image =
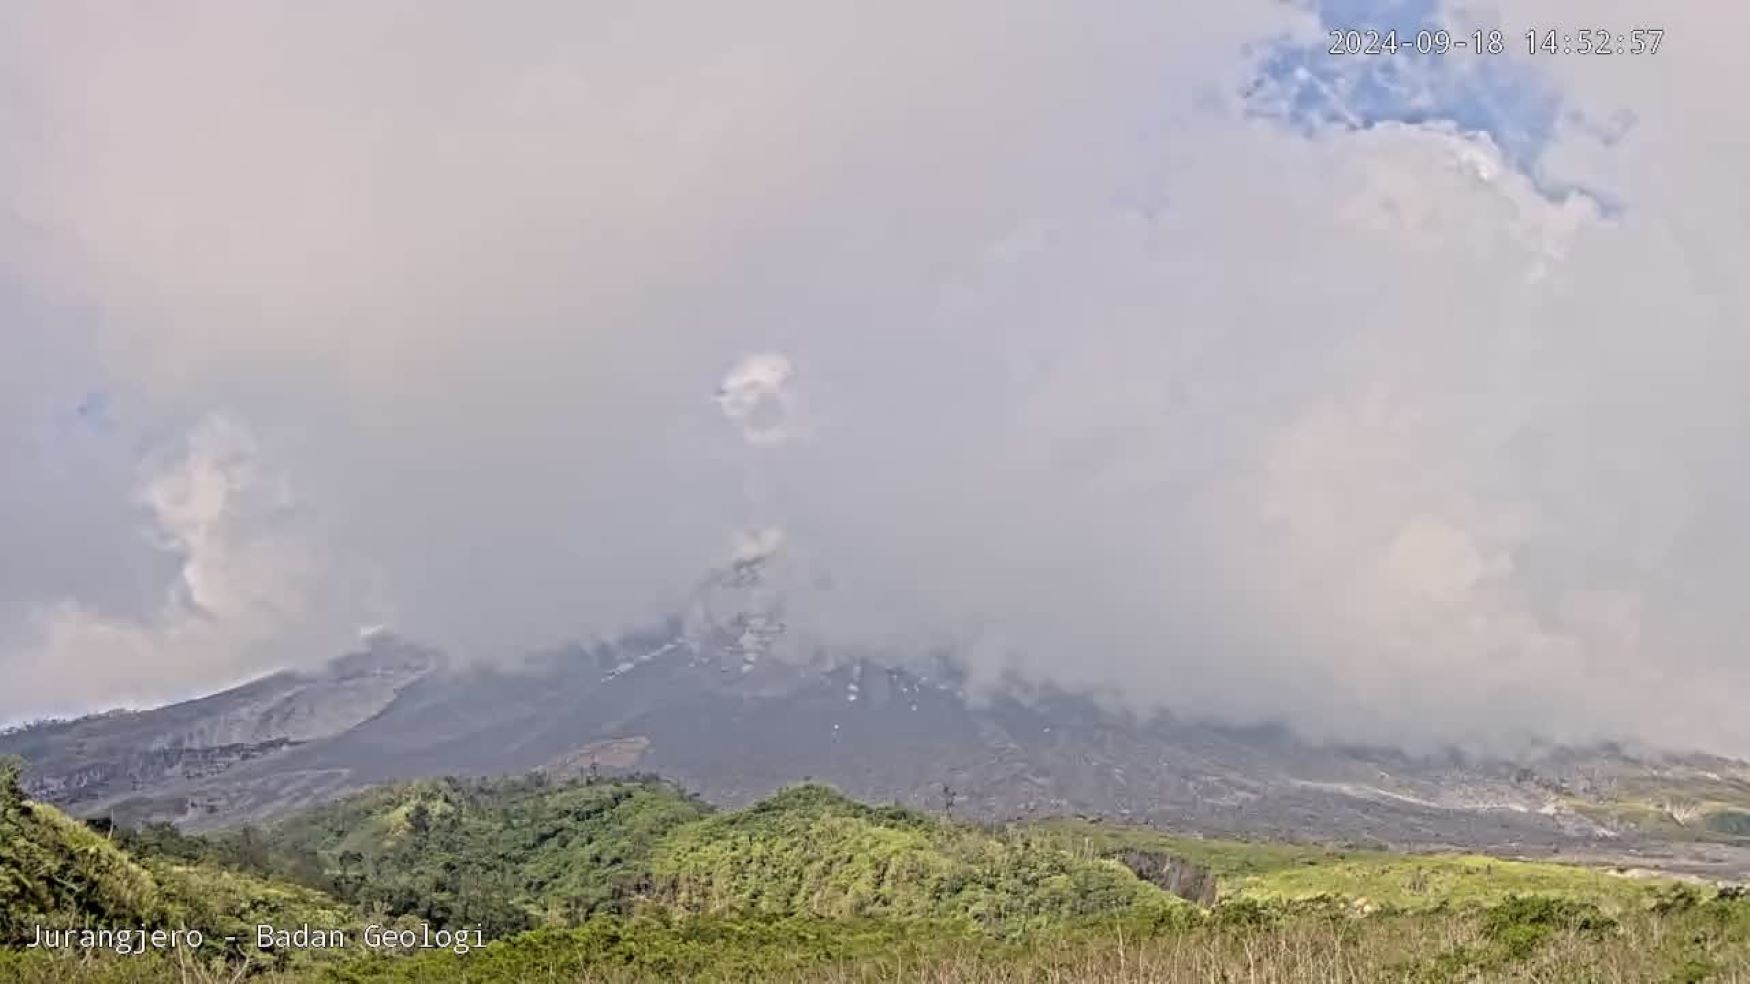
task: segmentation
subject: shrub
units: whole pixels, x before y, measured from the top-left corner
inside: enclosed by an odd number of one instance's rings
[[[1485,938],[1500,948],[1509,958],[1518,959],[1527,956],[1559,931],[1568,930],[1595,937],[1614,929],[1615,921],[1603,915],[1595,905],[1566,899],[1539,896],[1523,897],[1517,896],[1484,910],[1482,932]]]

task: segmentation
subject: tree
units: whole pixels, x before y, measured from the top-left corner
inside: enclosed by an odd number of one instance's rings
[[[271,855],[268,845],[258,829],[252,825],[245,825],[238,832],[234,842],[234,847],[238,866],[246,870],[258,873],[264,873],[270,871]]]
[[[25,762],[19,757],[11,755],[0,756],[0,802],[22,800],[24,796],[20,784]]]

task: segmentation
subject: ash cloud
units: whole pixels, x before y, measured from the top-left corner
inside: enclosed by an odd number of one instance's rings
[[[1606,141],[1580,125],[1552,135],[1534,176],[1484,134],[1441,123],[1286,127],[1252,113],[1241,96],[1263,40],[1318,37],[1312,15],[1288,5],[883,5],[878,11],[783,3],[720,11],[537,2],[518,9],[170,4],[132,13],[44,1],[0,13],[0,261],[9,319],[0,328],[0,470],[15,477],[0,524],[0,626],[1,718],[181,696],[275,666],[320,663],[362,626],[380,624],[482,660],[641,625],[683,608],[702,572],[739,551],[779,556],[786,620],[800,637],[848,651],[914,656],[953,646],[977,681],[1046,681],[1149,707],[1239,722],[1283,721],[1315,737],[1431,746],[1618,737],[1750,755],[1750,667],[1741,655],[1750,531],[1738,499],[1750,480],[1748,198],[1750,111],[1716,83],[1734,67],[1732,11],[1681,5],[1663,15],[1683,57],[1532,67],[1575,110],[1635,121]],[[1514,15],[1555,24],[1639,16],[1551,0]],[[58,425],[93,390],[108,394],[106,429]]]
[[[717,403],[724,416],[735,426],[745,441],[752,446],[779,446],[796,437],[794,425],[798,413],[790,387],[793,368],[788,358],[779,353],[767,353],[741,358],[725,375],[717,392]]]

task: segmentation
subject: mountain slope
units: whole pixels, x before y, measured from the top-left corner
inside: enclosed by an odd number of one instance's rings
[[[1616,857],[1631,863],[1727,874],[1750,872],[1750,765],[1714,759],[1631,756],[1618,749],[1552,750],[1519,762],[1311,745],[1281,730],[1224,728],[1166,717],[1136,719],[1072,695],[1048,691],[967,694],[951,659],[901,666],[789,651],[782,604],[763,589],[758,563],[749,561],[708,579],[691,609],[641,635],[538,654],[512,665],[447,667],[436,655],[383,633],[321,672],[276,675],[223,693],[151,711],[109,714],[0,735],[0,751],[26,757],[30,791],[78,812],[132,822],[167,818],[194,830],[261,821],[380,782],[450,774],[488,776],[542,770],[559,777],[587,772],[655,771],[724,806],[743,805],[807,777],[825,780],[858,799],[907,805],[992,819],[1094,814],[1220,834],[1482,848],[1503,853],[1581,852]]]
[[[368,649],[340,657],[315,673],[277,673],[216,694],[145,711],[118,711],[67,721],[48,722],[0,734],[0,754],[15,754],[30,763],[32,793],[84,813],[101,813],[118,798],[225,773],[240,764],[343,733],[374,716],[396,699],[401,689],[440,665],[434,653],[387,639],[377,639]]]

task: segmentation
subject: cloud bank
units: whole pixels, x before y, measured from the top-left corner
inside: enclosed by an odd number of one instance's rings
[[[786,619],[808,644],[906,657],[952,646],[978,680],[1050,682],[1225,721],[1283,721],[1316,737],[1426,745],[1620,737],[1750,755],[1750,666],[1739,586],[1750,576],[1750,359],[1750,110],[1725,91],[1736,14],[1699,1],[1662,8],[1665,49],[1640,59],[1516,55],[1530,25],[1642,26],[1637,6],[1539,0],[1501,16],[1422,5],[998,4],[764,4],[723,12],[653,5],[172,4],[131,12],[74,3],[15,3],[0,18],[0,466],[1,718],[185,696],[273,666],[318,664],[376,622],[478,659],[626,629],[678,610],[703,571],[752,548],[786,557]],[[1393,70],[1318,61],[1325,30],[1384,12],[1447,24],[1500,23],[1511,52]]]

